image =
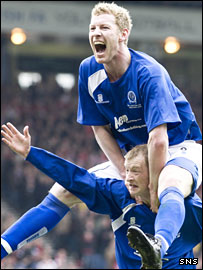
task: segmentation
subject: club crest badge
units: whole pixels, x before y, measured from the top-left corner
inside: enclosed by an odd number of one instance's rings
[[[128,100],[131,105],[132,103],[135,104],[136,102],[136,96],[134,92],[133,91],[129,91],[128,94]]]
[[[141,104],[138,104],[137,98],[135,92],[131,90],[129,92],[128,90],[127,97],[127,105],[130,109],[134,109],[142,107],[141,106]]]

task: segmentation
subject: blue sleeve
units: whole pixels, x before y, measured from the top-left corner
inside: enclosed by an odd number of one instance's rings
[[[78,88],[79,94],[78,101],[77,122],[84,125],[107,125],[109,122],[107,120],[99,111],[93,97],[90,94],[88,90],[88,75],[87,68],[83,62],[80,66],[79,71]]]
[[[146,69],[142,70],[142,74],[140,82],[140,87],[139,87],[142,100],[144,106],[144,110],[145,120],[147,127],[149,133],[153,128],[154,128],[162,124],[167,124],[168,130],[175,127],[181,123],[181,119],[180,118],[174,101],[172,95],[169,82],[170,80],[169,74],[168,76],[165,71],[160,68],[162,67],[155,67],[152,72]]]
[[[86,204],[89,209],[98,213],[103,214],[107,214],[111,216],[114,212],[120,211],[117,201],[121,200],[121,196],[126,197],[123,191],[124,181],[112,179],[97,178],[94,173],[90,173],[86,170],[72,163],[49,152],[45,150],[36,147],[32,147],[26,159],[28,161],[37,168],[62,186],[76,196]],[[123,195],[119,196],[119,190]]]

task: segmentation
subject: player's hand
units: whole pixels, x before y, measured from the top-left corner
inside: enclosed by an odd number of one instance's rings
[[[153,212],[157,213],[158,211],[158,210],[160,203],[158,197],[157,192],[153,190],[150,190],[150,207],[152,211]]]
[[[160,205],[158,197],[158,192],[157,194],[158,188],[158,187],[156,183],[152,182],[150,182],[148,188],[149,186],[150,198],[150,208],[152,211],[153,212],[157,213],[158,211],[159,205]]]
[[[1,133],[3,137],[2,140],[4,143],[8,145],[11,150],[20,155],[26,158],[30,150],[31,142],[31,137],[29,133],[29,127],[27,126],[24,127],[23,134],[18,131],[11,123],[7,123],[7,124],[2,125],[2,128]]]

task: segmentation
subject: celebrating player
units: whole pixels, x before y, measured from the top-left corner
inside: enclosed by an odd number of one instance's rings
[[[22,156],[28,161],[77,197],[87,205],[90,210],[102,214],[108,214],[112,221],[112,227],[115,235],[116,259],[120,269],[139,269],[142,262],[142,269],[162,269],[161,250],[161,240],[153,237],[154,231],[154,225],[157,215],[150,210],[150,195],[148,187],[149,181],[148,154],[146,145],[139,145],[130,150],[125,157],[125,163],[126,177],[125,182],[115,179],[96,177],[94,173],[90,173],[86,170],[45,150],[31,146],[31,137],[28,130],[28,125],[24,130],[24,135],[19,132],[10,122],[6,125],[3,125],[2,135],[4,136],[3,140],[13,151]],[[186,212],[186,215],[177,237],[167,251],[167,255],[163,256],[163,269],[187,269],[179,266],[180,259],[189,258],[193,258],[193,247],[201,241],[201,232],[202,212],[201,200],[195,193],[195,188],[193,187],[192,194],[184,200]],[[155,242],[153,246],[157,248],[153,257],[150,252],[151,242]],[[138,194],[141,198],[144,204],[137,204],[135,198]],[[196,182],[198,176],[194,174],[194,181]],[[135,232],[138,232],[134,243]],[[128,232],[128,238],[125,236]],[[147,237],[146,233],[151,235]],[[176,208],[173,212],[176,213]],[[128,245],[129,240],[130,248]]]
[[[162,259],[175,239],[185,219],[185,210],[184,199],[194,193],[201,183],[202,173],[201,163],[202,147],[196,142],[202,139],[201,133],[190,105],[180,90],[175,86],[165,68],[147,54],[130,49],[127,45],[132,25],[131,19],[128,11],[114,3],[99,3],[93,8],[89,30],[89,39],[94,55],[86,59],[81,63],[79,71],[79,92],[78,115],[77,120],[80,124],[92,126],[96,140],[107,157],[110,161],[97,167],[101,172],[100,176],[121,179],[125,179],[125,171],[123,150],[127,152],[136,145],[147,144],[148,150],[149,174],[150,206],[153,212],[158,212],[155,222],[155,238],[161,239],[161,255]],[[73,201],[78,204],[80,200],[58,183],[55,183],[47,197],[36,207],[30,210],[2,235],[3,241],[2,257],[20,247],[37,231],[39,236],[43,235],[57,224],[69,210]],[[151,241],[151,257],[156,256],[156,244]],[[138,232],[132,229],[129,234],[133,240]],[[22,231],[21,228],[26,226],[26,230]],[[26,220],[31,220],[30,224]],[[46,230],[42,230],[45,226]]]

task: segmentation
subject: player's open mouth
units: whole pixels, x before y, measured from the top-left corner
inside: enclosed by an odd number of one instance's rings
[[[102,42],[96,42],[94,43],[96,51],[96,52],[100,54],[101,53],[103,53],[106,49],[106,45]]]
[[[133,188],[137,188],[138,186],[134,184],[130,184],[129,187]]]

